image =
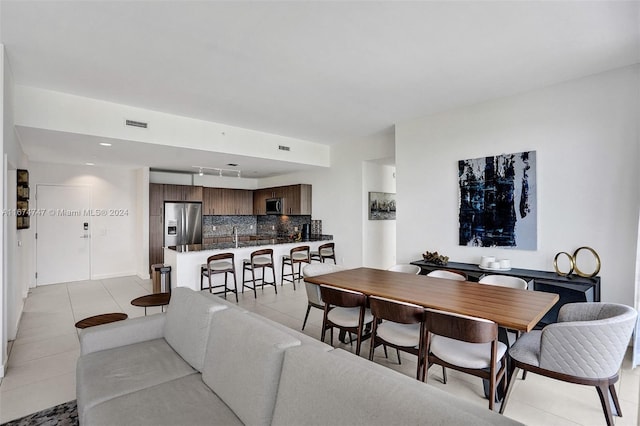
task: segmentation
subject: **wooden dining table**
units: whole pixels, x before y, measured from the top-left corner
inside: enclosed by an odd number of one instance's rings
[[[466,281],[459,281],[362,267],[311,277],[305,277],[306,281],[320,285],[324,284],[372,295],[410,303],[429,308],[488,319],[508,329],[524,332],[531,331],[547,312],[559,301],[558,294],[496,286]]]

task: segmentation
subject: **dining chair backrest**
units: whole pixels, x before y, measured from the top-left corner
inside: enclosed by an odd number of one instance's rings
[[[254,259],[259,258],[268,258],[270,261],[268,265],[273,266],[273,249],[267,248],[266,249],[262,249],[252,252],[250,256],[251,260],[251,264],[255,266],[254,261]],[[258,266],[262,267],[264,265],[260,264]]]
[[[468,276],[462,272],[446,270],[433,270],[426,275],[431,277],[448,279],[460,281],[466,281]]]
[[[387,269],[389,270],[388,271],[400,272],[414,274],[419,274],[421,270],[420,266],[408,264],[397,264]]]
[[[427,331],[437,335],[471,343],[488,343],[497,340],[498,334],[498,326],[495,322],[485,319],[430,309],[426,309],[426,318],[425,322]]]
[[[366,297],[363,293],[326,285],[321,285],[320,290],[322,299],[327,305],[342,307],[363,307],[366,303]]]
[[[506,287],[521,289],[527,289],[528,285],[526,281],[520,278],[512,276],[504,275],[484,275],[479,281],[479,283],[484,284]]]
[[[306,278],[340,271],[346,269],[342,266],[325,263],[319,263],[313,264],[306,265],[303,269],[303,276]],[[320,286],[316,284],[305,281],[305,288],[308,299],[313,305],[323,305],[323,303],[320,292]]]
[[[425,312],[424,307],[408,303],[375,296],[370,296],[369,301],[371,312],[376,318],[403,324],[412,324],[424,322]]]

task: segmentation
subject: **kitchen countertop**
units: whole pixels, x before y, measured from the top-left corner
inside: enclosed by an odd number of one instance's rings
[[[226,249],[264,246],[286,244],[311,242],[326,241],[334,240],[332,235],[311,235],[310,238],[297,240],[286,237],[278,237],[259,239],[252,239],[248,241],[239,241],[237,245],[232,242],[224,242],[208,244],[199,244],[187,245],[172,246],[166,247],[179,253]]]

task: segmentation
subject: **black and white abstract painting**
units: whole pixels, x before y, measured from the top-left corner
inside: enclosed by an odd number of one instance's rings
[[[369,220],[396,220],[396,193],[373,192],[369,192]]]
[[[520,152],[459,161],[458,166],[460,204],[459,209],[459,245],[483,247],[500,247],[533,250],[537,250],[537,207],[536,184],[536,151]]]

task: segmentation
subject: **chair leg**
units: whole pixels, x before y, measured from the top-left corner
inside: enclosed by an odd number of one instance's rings
[[[443,383],[446,384],[447,384],[447,374],[446,369],[443,365],[442,367]]]
[[[295,292],[296,288],[296,283],[295,268],[294,263],[292,258],[291,263],[291,268],[292,284]]]
[[[284,282],[285,273],[284,272],[285,263],[285,259],[283,256],[281,263],[281,286],[283,286]]]
[[[519,368],[512,364],[510,368],[510,372],[505,376],[509,377],[508,385],[499,412],[501,414],[503,414],[507,404],[510,395],[513,389],[517,376]]]
[[[212,275],[211,272],[209,272],[208,277],[209,288],[209,292],[212,293],[212,289],[211,276]]]
[[[378,321],[374,320],[372,326],[371,334],[370,339],[370,343],[369,360],[371,360],[372,361],[374,357],[374,353],[376,345],[377,326],[377,322]],[[383,345],[385,349],[386,352],[386,346]]]
[[[277,294],[277,285],[276,281],[275,268],[272,263],[271,267],[273,278],[273,283],[275,291],[276,296]],[[263,279],[264,277],[264,268],[263,270]]]
[[[495,370],[496,366],[494,364],[491,369],[491,374],[489,387],[489,410],[493,411],[496,397],[496,374]]]
[[[610,384],[609,387],[609,391],[611,395],[612,399],[614,403],[614,407],[616,411],[617,412],[613,413],[613,414],[619,417],[622,417],[622,413],[617,394],[615,388],[614,384]]]
[[[251,270],[253,285],[254,299],[257,299],[256,280],[255,279],[255,271],[252,264]]]
[[[609,391],[607,385],[600,385],[596,387],[602,406],[607,424],[607,426],[614,426],[613,416],[609,400]]]
[[[234,285],[234,290],[236,301],[237,304],[238,302],[238,295],[237,282],[235,270],[235,266],[234,269],[233,273]]]
[[[396,348],[398,360],[399,365],[401,365],[401,362],[400,353],[399,349]]]
[[[309,302],[308,304],[305,316],[303,323],[302,330],[304,330],[310,312],[311,306],[311,305]]]

